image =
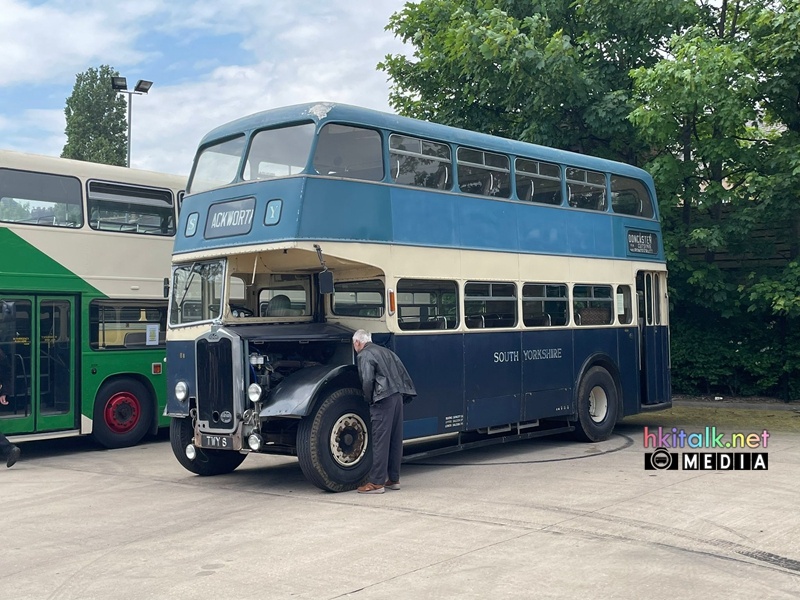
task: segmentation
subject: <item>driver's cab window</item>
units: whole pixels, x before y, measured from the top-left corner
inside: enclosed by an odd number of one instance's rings
[[[247,305],[247,296],[246,285],[244,279],[238,276],[232,275],[229,281],[229,305],[231,316],[236,318],[249,317],[255,316],[253,312]]]
[[[311,278],[307,275],[285,274],[259,274],[254,277],[248,274],[237,273],[231,275],[229,281],[228,303],[231,317],[235,319],[256,319],[296,317],[303,318],[310,318],[312,314],[311,301]]]
[[[260,288],[258,294],[258,303],[259,317],[307,317],[311,315],[310,289],[311,285],[310,277],[306,275],[272,274],[268,285]]]

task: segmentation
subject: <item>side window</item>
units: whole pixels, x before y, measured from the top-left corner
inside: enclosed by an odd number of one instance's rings
[[[466,148],[457,148],[459,190],[463,192],[473,194],[506,198],[510,198],[510,175],[509,158],[504,155]]]
[[[452,281],[440,281],[401,279],[397,285],[397,307],[399,329],[406,331],[412,330],[449,329],[455,329],[459,322],[459,310],[458,289],[456,283]]]
[[[334,292],[332,300],[332,312],[337,315],[344,316],[353,316],[378,318],[383,315],[385,303],[385,287],[383,282],[379,280],[366,280],[364,281],[338,282],[334,283]]]
[[[87,207],[89,215],[89,222],[91,229],[165,236],[175,236],[175,212],[172,191],[163,189],[149,188],[96,181],[90,181],[88,185]]]
[[[560,205],[562,201],[561,173],[559,165],[517,158],[515,162],[515,179],[517,196],[520,200],[555,205]]]
[[[614,323],[612,287],[608,285],[590,285],[574,285],[573,290],[573,308],[575,316],[575,321],[578,326],[606,325]]]
[[[167,318],[167,301],[161,302],[157,301],[133,303],[129,301],[100,300],[91,302],[89,307],[90,325],[90,345],[92,349],[127,349],[164,348]]]
[[[450,147],[445,144],[429,141],[404,135],[392,134],[389,139],[390,151],[390,174],[394,182],[405,185],[437,189],[449,189],[452,185],[451,156]]]
[[[81,182],[76,178],[64,176],[13,170],[2,168],[0,172],[0,221],[56,227],[79,228],[83,223]]]
[[[278,317],[309,316],[311,312],[309,297],[309,290],[310,282],[304,281],[293,283],[280,281],[259,290],[259,316],[266,317]],[[230,295],[233,299],[233,289]]]
[[[632,304],[632,298],[630,286],[619,285],[616,289],[616,311],[619,322],[623,324],[631,324],[633,319]]]
[[[468,328],[490,328],[515,327],[517,320],[516,286],[512,283],[476,283],[465,283],[465,323]]]
[[[569,206],[576,208],[600,211],[605,211],[607,207],[606,202],[606,192],[605,175],[601,173],[568,167],[566,171],[566,178]]]
[[[379,181],[384,178],[382,143],[380,135],[376,130],[331,123],[323,126],[319,132],[313,163],[315,169],[319,174],[352,179]]]
[[[652,199],[646,186],[641,181],[619,176],[611,175],[611,202],[612,210],[616,213],[651,218],[655,217]]]
[[[540,327],[563,326],[569,322],[567,284],[528,283],[523,285],[522,298],[523,322],[525,327]]]
[[[653,277],[651,273],[645,273],[645,298],[646,320],[646,324],[650,326],[655,324],[654,318],[653,295]]]

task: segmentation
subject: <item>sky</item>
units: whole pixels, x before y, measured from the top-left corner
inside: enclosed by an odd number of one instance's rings
[[[404,8],[403,0],[0,0],[0,148],[58,157],[66,143],[64,107],[78,73],[107,64],[125,77],[131,90],[139,79],[154,81],[149,94],[132,96],[131,167],[188,175],[196,147],[205,133],[228,121],[274,107],[317,101],[347,103],[393,113],[388,103],[389,83],[386,73],[375,67],[388,54],[411,53],[386,27],[392,14]]]

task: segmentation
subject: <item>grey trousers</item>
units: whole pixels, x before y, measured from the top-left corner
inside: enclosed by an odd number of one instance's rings
[[[372,427],[373,447],[373,462],[369,477],[370,482],[377,485],[382,485],[388,480],[399,482],[403,448],[403,397],[399,392],[370,405],[370,414]]]

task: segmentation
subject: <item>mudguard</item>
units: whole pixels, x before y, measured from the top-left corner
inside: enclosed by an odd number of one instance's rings
[[[261,418],[282,417],[297,418],[307,416],[320,390],[329,382],[346,374],[352,374],[358,382],[357,368],[354,364],[332,367],[325,365],[304,368],[290,375],[274,388],[269,395],[259,414]]]

